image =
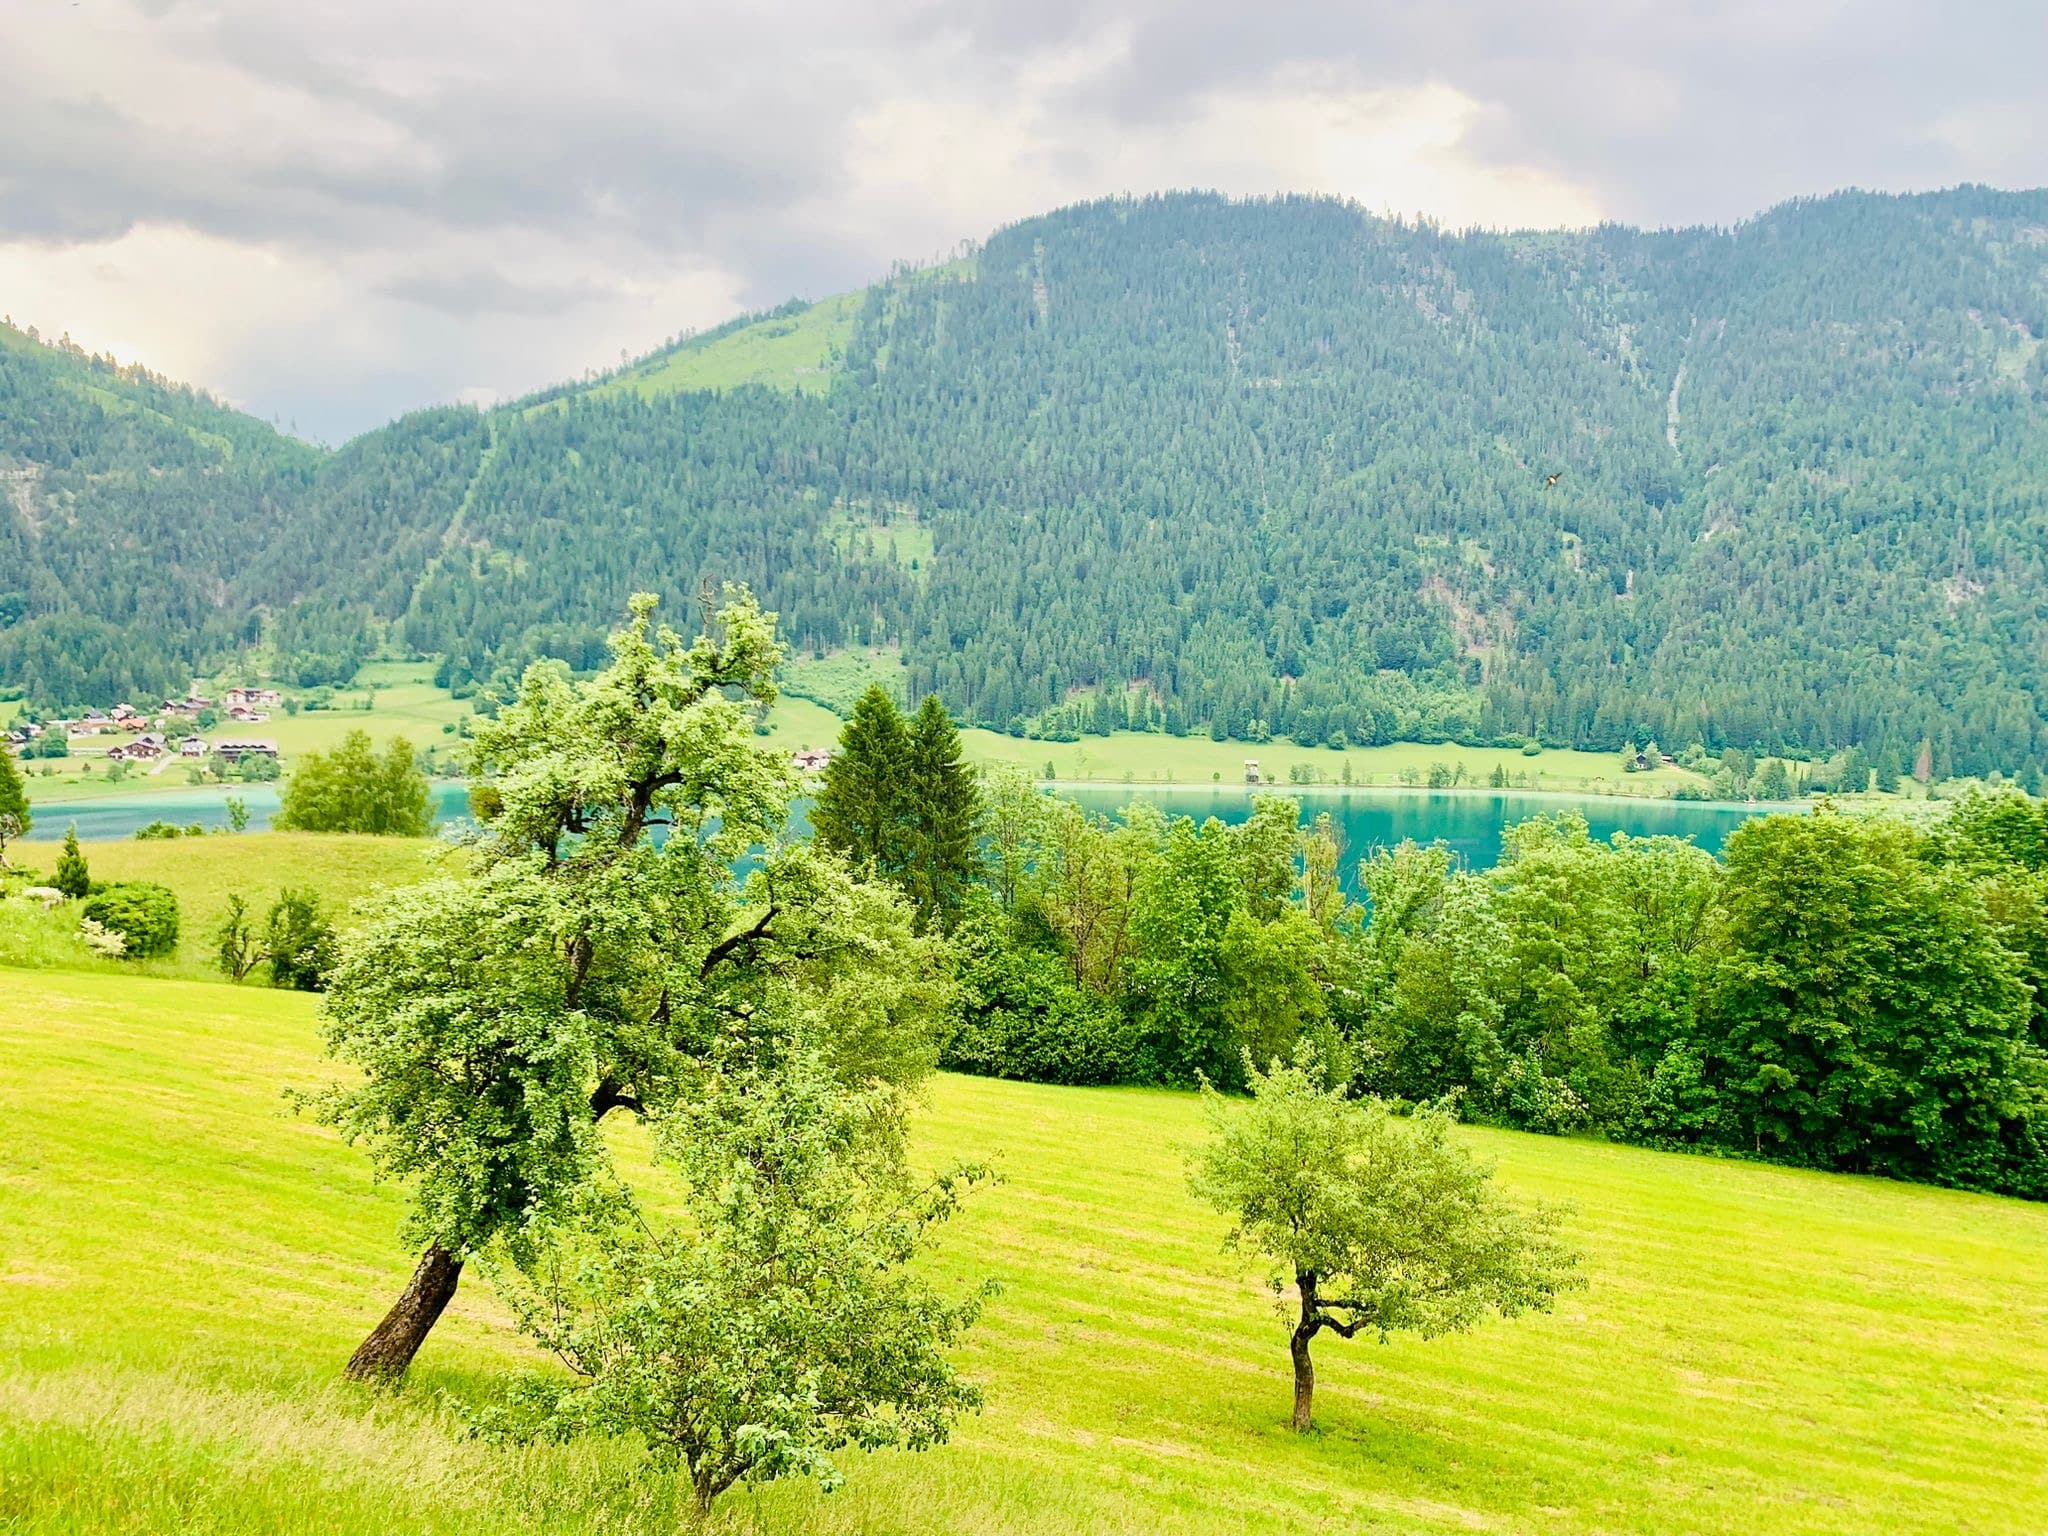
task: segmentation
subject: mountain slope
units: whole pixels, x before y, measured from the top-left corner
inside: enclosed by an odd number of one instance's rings
[[[219,577],[210,617],[181,634],[168,608],[152,633],[193,652],[236,642],[256,621],[311,674],[384,640],[447,657],[450,679],[485,678],[543,650],[587,660],[629,591],[650,586],[684,602],[708,579],[750,580],[805,648],[900,643],[912,676],[973,721],[1056,732],[1125,723],[1309,739],[1526,735],[1601,749],[1632,739],[1825,749],[1859,741],[1903,767],[1927,742],[1944,772],[2039,767],[2048,749],[2048,194],[1964,190],[1906,198],[1849,194],[1784,206],[1732,231],[1453,234],[1389,223],[1328,200],[1231,201],[1185,194],[1073,208],[997,232],[973,261],[767,316],[667,349],[618,374],[491,413],[423,412],[313,464],[277,468],[245,515],[250,557]],[[17,630],[0,632],[0,679],[63,692],[23,639],[68,611],[125,624],[121,585],[76,562],[18,582],[0,551],[0,590],[32,592]],[[114,497],[82,507],[155,559],[175,525]],[[0,419],[0,454],[34,455]]]

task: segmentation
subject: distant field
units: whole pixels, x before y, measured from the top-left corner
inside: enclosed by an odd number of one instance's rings
[[[348,835],[267,832],[158,840],[89,843],[83,849],[95,881],[149,880],[168,886],[179,898],[182,934],[176,955],[140,964],[87,961],[76,938],[77,910],[71,906],[47,914],[20,899],[0,902],[0,964],[68,967],[83,964],[112,973],[207,978],[215,976],[212,937],[232,895],[242,895],[259,920],[285,887],[315,889],[336,922],[345,922],[348,904],[377,888],[424,878],[432,869],[433,841]],[[48,842],[13,847],[10,861],[50,874],[60,849]]]
[[[632,391],[648,396],[698,390],[726,390],[750,383],[796,392],[824,392],[851,336],[866,294],[855,292],[824,299],[794,316],[760,320],[710,340],[688,342],[600,384],[591,393],[604,394]]]
[[[732,1497],[720,1529],[764,1533],[1322,1532],[1683,1533],[2037,1533],[2047,1495],[2048,1209],[1983,1197],[1506,1133],[1470,1132],[1516,1191],[1575,1201],[1571,1232],[1591,1252],[1590,1285],[1555,1314],[1430,1343],[1319,1344],[1318,1434],[1289,1433],[1283,1329],[1262,1286],[1220,1252],[1221,1221],[1184,1192],[1180,1150],[1200,1134],[1195,1100],[1171,1093],[1043,1088],[948,1077],[936,1080],[916,1125],[920,1157],[995,1157],[1007,1176],[944,1233],[938,1270],[948,1281],[991,1274],[1004,1284],[961,1358],[988,1393],[988,1410],[928,1456],[848,1457],[846,1488],[828,1497],[800,1484]],[[346,1388],[337,1367],[411,1267],[395,1236],[402,1201],[334,1136],[281,1111],[279,1089],[322,1082],[309,997],[83,973],[11,973],[0,983],[0,1524],[11,1532],[525,1533],[673,1531],[677,1515],[616,1450],[588,1444],[505,1452],[461,1437],[442,1399],[477,1402],[505,1368],[535,1365],[483,1287],[468,1279],[402,1394],[384,1398]]]
[[[1512,776],[1528,775],[1527,787],[1592,793],[1667,796],[1680,784],[1705,781],[1677,768],[1625,774],[1618,755],[1551,749],[1527,757],[1518,749],[1475,748],[1446,744],[1399,744],[1338,750],[1300,747],[1284,742],[1214,742],[1204,735],[1179,738],[1155,733],[1120,732],[1070,743],[1023,740],[984,730],[963,731],[965,753],[976,762],[1013,762],[1060,780],[1195,785],[1244,783],[1246,759],[1256,759],[1263,782],[1289,788],[1288,771],[1296,763],[1313,767],[1323,785],[1342,785],[1347,761],[1355,786],[1402,784],[1404,770],[1425,782],[1431,763],[1463,767],[1462,787],[1484,787],[1497,764]]]

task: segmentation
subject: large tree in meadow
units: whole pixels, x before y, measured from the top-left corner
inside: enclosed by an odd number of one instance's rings
[[[1518,1208],[1497,1190],[1489,1170],[1451,1139],[1451,1116],[1427,1107],[1402,1120],[1377,1101],[1356,1101],[1325,1085],[1324,1064],[1306,1047],[1264,1073],[1247,1061],[1251,1098],[1246,1104],[1207,1091],[1213,1140],[1195,1156],[1191,1188],[1231,1218],[1230,1247],[1271,1261],[1275,1296],[1294,1295],[1289,1347],[1294,1377],[1293,1428],[1306,1432],[1312,1423],[1315,1376],[1310,1346],[1325,1330],[1344,1338],[1414,1332],[1426,1338],[1470,1328],[1485,1317],[1550,1309],[1560,1289],[1575,1283],[1576,1254],[1558,1238],[1556,1211]]]
[[[560,1214],[606,1165],[599,1123],[617,1109],[655,1118],[692,1096],[708,1072],[771,1062],[800,1039],[851,1082],[908,1081],[929,1068],[941,969],[894,892],[854,880],[839,861],[783,838],[793,783],[786,761],[754,744],[754,710],[774,698],[774,623],[744,590],[728,589],[723,606],[694,643],[653,622],[654,599],[640,596],[603,672],[580,684],[549,663],[529,668],[516,698],[477,732],[470,759],[484,831],[440,879],[386,892],[345,941],[323,1008],[328,1049],[361,1075],[316,1099],[318,1111],[413,1189],[409,1234],[422,1251],[412,1282],[351,1360],[352,1375],[391,1378],[404,1371],[454,1292],[467,1256],[496,1242],[517,1257],[525,1231]],[[745,878],[734,867],[752,849],[759,857]]]

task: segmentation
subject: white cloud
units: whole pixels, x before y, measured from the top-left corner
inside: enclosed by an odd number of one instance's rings
[[[2048,181],[2048,102],[2032,78],[2048,29],[2037,0],[1986,0],[1973,27],[1911,0],[1789,6],[1743,0],[1670,8],[1635,0],[1469,0],[1431,7],[1349,7],[1318,0],[1036,0],[774,0],[723,9],[655,0],[299,0],[87,0],[9,7],[0,47],[0,311],[202,383],[331,438],[434,400],[512,395],[791,294],[821,296],[1078,198],[1192,185],[1242,194],[1313,190],[1458,226],[1736,218],[1780,197],[1839,186]]]

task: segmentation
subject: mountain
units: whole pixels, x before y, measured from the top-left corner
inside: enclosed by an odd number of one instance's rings
[[[1965,189],[1903,197],[1850,193],[1784,205],[1733,229],[1484,234],[1388,222],[1336,201],[1173,195],[1078,206],[1000,230],[968,260],[684,339],[615,374],[488,411],[428,410],[321,455],[190,393],[13,335],[0,350],[0,466],[12,509],[0,537],[0,678],[53,703],[145,690],[260,639],[286,670],[309,680],[344,671],[377,646],[443,656],[452,683],[484,681],[545,652],[588,663],[631,590],[654,588],[685,612],[706,579],[752,582],[802,651],[900,646],[913,686],[994,727],[1060,732],[1125,724],[1319,740],[1523,737],[1608,749],[1628,740],[1825,750],[1856,742],[1903,767],[1927,744],[1938,771],[2039,770],[2048,752],[2048,193]]]

